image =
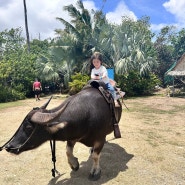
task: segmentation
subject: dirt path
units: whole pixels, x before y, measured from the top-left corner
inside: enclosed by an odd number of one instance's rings
[[[76,172],[72,172],[67,163],[65,152],[65,143],[57,142],[57,161],[56,166],[61,175],[54,178],[51,175],[51,170],[53,167],[51,160],[51,154],[49,142],[46,143],[34,150],[23,153],[19,156],[15,156],[4,151],[0,152],[1,169],[0,172],[0,185],[31,185],[35,184],[42,185],[98,185],[102,184],[111,185],[144,185],[185,185],[185,98],[173,98],[154,96],[153,97],[129,99],[124,101],[130,110],[127,110],[123,105],[123,113],[120,123],[120,127],[122,138],[118,139],[114,139],[113,133],[107,136],[107,142],[104,147],[102,152],[100,164],[102,168],[102,176],[100,180],[96,182],[91,182],[87,179],[92,163],[91,158],[89,158],[89,149],[81,144],[77,144],[74,150],[75,156],[79,159],[80,169]],[[43,98],[40,102],[36,102],[32,99],[21,101],[20,105],[16,107],[12,107],[0,110],[0,146],[10,139],[22,121],[25,116],[33,107],[40,106],[45,103],[47,98]],[[48,108],[56,107],[62,101],[58,98],[54,98],[51,102]]]

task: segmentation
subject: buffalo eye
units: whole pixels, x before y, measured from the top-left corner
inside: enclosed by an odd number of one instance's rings
[[[28,124],[24,127],[25,132],[28,134],[29,134],[33,131],[33,127],[30,123]]]
[[[26,128],[27,130],[31,130],[32,129],[32,125],[27,125]]]

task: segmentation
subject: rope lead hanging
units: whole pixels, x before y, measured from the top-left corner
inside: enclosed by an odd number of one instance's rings
[[[52,160],[54,167],[51,171],[52,171],[52,176],[55,177],[55,171],[59,176],[60,174],[56,169],[56,164],[55,166],[56,160],[56,142],[54,138],[52,143],[52,140],[50,140],[51,151],[52,155]]]

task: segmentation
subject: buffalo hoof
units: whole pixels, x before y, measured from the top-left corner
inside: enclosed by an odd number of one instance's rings
[[[90,173],[88,179],[92,181],[98,181],[96,180],[100,179],[101,175],[101,170],[97,173]]]
[[[89,152],[90,154],[90,156],[93,152],[93,148],[94,147],[90,148]]]
[[[77,158],[74,158],[72,165],[71,163],[71,168],[73,171],[77,171],[79,168],[79,163]]]
[[[71,167],[73,171],[77,171],[79,168],[79,163],[78,166],[74,167]]]

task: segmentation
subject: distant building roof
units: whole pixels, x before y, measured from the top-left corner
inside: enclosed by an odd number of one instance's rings
[[[166,73],[167,75],[174,76],[185,76],[185,52],[178,61],[174,63],[174,64]]]

